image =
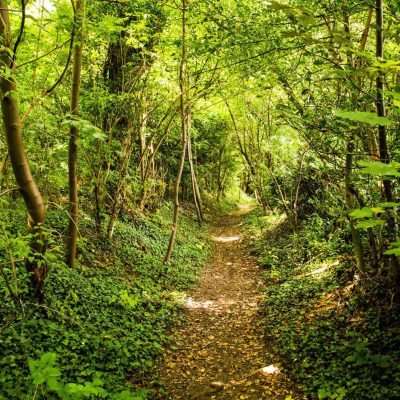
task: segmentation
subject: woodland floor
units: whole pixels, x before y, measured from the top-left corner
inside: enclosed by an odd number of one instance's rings
[[[203,272],[200,284],[188,294],[185,306],[185,322],[179,327],[178,338],[175,349],[169,351],[159,368],[159,379],[164,383],[167,394],[159,398],[172,400],[235,399],[300,399],[298,392],[288,376],[279,368],[279,364],[264,336],[265,326],[259,307],[262,301],[260,269],[252,258],[242,242],[240,227],[241,221],[247,210],[244,208],[237,212],[215,219],[211,233],[213,241],[213,257]]]

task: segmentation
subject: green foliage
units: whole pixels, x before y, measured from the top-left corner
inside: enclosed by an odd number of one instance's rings
[[[367,229],[372,228],[378,226],[382,226],[385,224],[385,220],[379,219],[369,219],[358,223],[356,226],[357,226],[357,228]]]
[[[41,306],[26,298],[22,290],[18,292],[23,308],[12,301],[1,280],[0,287],[7,300],[0,314],[5,327],[0,336],[0,399],[17,398],[31,398],[35,390],[45,394],[45,398],[76,399],[86,398],[135,399],[146,398],[145,393],[135,392],[131,381],[145,373],[153,364],[168,340],[167,330],[176,320],[179,304],[176,300],[176,293],[185,289],[196,280],[196,272],[203,264],[208,253],[202,232],[193,221],[193,216],[188,210],[183,213],[178,234],[176,251],[170,265],[166,265],[162,262],[169,236],[170,207],[165,207],[147,219],[119,221],[112,242],[105,242],[93,236],[91,241],[86,243],[82,251],[80,268],[75,270],[68,268],[58,256],[49,263],[49,275],[46,286],[46,305]],[[25,268],[17,270],[18,284],[23,287]],[[83,227],[89,236],[94,234],[87,227]]]
[[[82,119],[78,118],[72,115],[66,118],[61,124],[62,127],[72,127],[76,128],[79,132],[79,145],[90,149],[90,147],[95,140],[99,140],[104,141],[107,137],[100,129],[95,126],[89,121]]]
[[[398,126],[400,97],[398,83],[399,6],[394,1],[385,3],[385,57],[376,58],[375,25],[368,22],[371,5],[361,1],[325,2],[310,0],[264,1],[260,0],[187,2],[187,39],[182,43],[181,8],[169,2],[135,0],[86,2],[80,108],[81,118],[70,117],[71,68],[68,64],[74,18],[70,0],[26,1],[26,21],[17,52],[15,72],[3,66],[0,72],[4,78],[16,77],[17,90],[4,94],[19,101],[25,147],[35,180],[44,198],[47,210],[45,234],[47,252],[44,257],[31,250],[31,240],[39,235],[26,231],[26,214],[6,157],[7,143],[0,137],[0,293],[5,299],[0,315],[0,398],[34,398],[35,385],[39,385],[37,396],[59,396],[51,387],[57,381],[70,398],[111,396],[129,399],[132,381],[149,368],[168,338],[165,333],[176,316],[175,294],[194,282],[206,248],[186,209],[171,264],[162,263],[169,236],[171,210],[161,205],[172,193],[180,155],[180,129],[177,101],[180,91],[176,72],[181,62],[182,44],[186,44],[185,84],[195,169],[205,204],[229,211],[238,200],[249,204],[253,195],[263,208],[264,215],[251,214],[252,234],[273,236],[257,240],[252,247],[265,270],[272,310],[271,327],[276,329],[284,356],[313,397],[347,399],[391,397],[398,387],[398,367],[391,361],[392,383],[387,373],[389,348],[396,360],[396,318],[386,310],[396,309],[395,280],[386,255],[400,255],[397,227],[397,203],[383,202],[381,184],[391,180],[394,200],[398,198],[398,179],[400,175]],[[79,129],[78,166],[80,211],[77,270],[70,271],[64,263],[68,221],[68,131],[72,127]],[[49,264],[45,306],[34,303],[28,295],[30,284],[25,261]],[[347,281],[338,275],[360,276],[355,269],[347,214],[360,232],[367,268],[372,260],[378,273]],[[19,36],[21,1],[9,0],[12,42]],[[378,117],[375,111],[380,89],[372,87],[379,73],[383,80],[387,117]],[[343,310],[311,313],[320,299],[331,294]],[[378,127],[385,126],[388,145],[388,163],[379,162]],[[183,172],[181,198],[192,202],[191,174],[186,164]],[[118,219],[112,241],[101,240],[113,210]],[[363,298],[351,288],[367,291],[364,279],[375,289]],[[388,300],[384,307],[374,309],[369,302]],[[367,315],[360,315],[358,303],[369,305]],[[363,321],[356,324],[350,318],[353,311]],[[282,213],[290,220],[291,235]],[[344,282],[350,286],[348,295],[342,287]],[[351,157],[353,167],[344,172]],[[149,176],[144,178],[142,161]],[[385,278],[385,286],[374,283]]]
[[[336,116],[353,121],[358,122],[362,122],[364,123],[384,126],[392,125],[393,121],[386,117],[377,116],[377,114],[372,112],[350,111],[346,111],[336,110],[335,112]]]
[[[373,299],[385,294],[381,282],[372,293],[361,283],[349,256],[343,257],[350,249],[344,241],[344,232],[337,229],[332,233],[327,224],[315,216],[296,234],[290,233],[284,220],[273,216],[266,217],[254,210],[247,218],[245,228],[253,239],[248,244],[264,268],[265,288],[265,303],[263,311],[266,317],[266,333],[285,365],[310,398],[329,399],[396,399],[400,388],[400,370],[396,361],[399,356],[399,323],[394,311],[382,311],[378,316]],[[367,219],[372,214],[364,212],[359,215]],[[384,320],[392,321],[391,325],[385,326]]]
[[[92,382],[86,382],[82,384],[69,383],[65,384],[60,382],[59,379],[61,372],[56,363],[57,355],[54,353],[44,353],[39,360],[35,360],[29,359],[29,364],[30,376],[36,386],[35,393],[40,390],[42,396],[46,396],[46,398],[52,397],[52,395],[57,394],[58,398],[62,400],[77,400],[89,398],[106,398],[114,400],[141,400],[147,398],[147,393],[143,390],[133,392],[129,390],[125,390],[119,393],[110,393],[103,389],[104,382],[99,378],[94,378]]]
[[[400,175],[399,168],[400,170],[400,163],[396,162],[392,162],[388,164],[380,162],[374,161],[360,161],[359,164],[363,167],[361,173],[379,176],[390,176],[399,177]]]
[[[400,241],[395,241],[397,242],[390,243],[391,249],[385,251],[385,254],[388,255],[394,255],[399,256],[400,254]]]

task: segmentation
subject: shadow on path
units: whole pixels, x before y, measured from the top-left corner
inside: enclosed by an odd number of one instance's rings
[[[258,290],[262,285],[259,268],[242,243],[240,224],[246,209],[217,218],[211,231],[213,242],[213,258],[202,273],[200,285],[190,292],[185,303],[186,321],[179,329],[179,339],[176,345],[177,349],[169,352],[159,369],[160,380],[164,381],[168,396],[163,399],[175,400],[236,399],[297,399],[295,387],[275,363],[276,359],[269,351],[263,335],[265,329],[259,307],[262,297]]]

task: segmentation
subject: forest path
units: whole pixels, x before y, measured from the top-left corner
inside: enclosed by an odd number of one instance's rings
[[[191,291],[187,298],[185,310],[185,323],[179,327],[176,349],[169,351],[159,369],[160,379],[164,382],[168,395],[160,397],[169,400],[242,399],[258,400],[265,399],[296,399],[294,386],[274,362],[277,360],[269,350],[264,335],[265,329],[263,319],[259,312],[259,304],[263,299],[258,290],[262,284],[259,268],[242,242],[240,223],[247,210],[245,208],[234,213],[216,218],[211,231],[213,242],[213,257],[202,273],[200,285]]]

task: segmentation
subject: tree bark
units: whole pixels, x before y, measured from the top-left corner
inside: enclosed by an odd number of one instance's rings
[[[172,251],[175,243],[178,225],[179,209],[179,190],[185,161],[187,142],[187,135],[188,117],[186,107],[186,87],[185,83],[186,65],[186,13],[187,9],[186,0],[182,0],[182,36],[181,59],[179,70],[180,101],[181,131],[181,155],[176,178],[175,183],[174,210],[171,233],[168,248],[164,260],[165,264],[169,262],[171,257]]]
[[[383,19],[383,0],[376,0],[376,58],[383,58],[384,39],[383,32],[384,28]],[[386,112],[384,100],[384,76],[383,72],[379,72],[376,81],[376,87],[377,93],[376,99],[377,116],[386,116]],[[389,156],[388,152],[386,128],[385,126],[378,126],[378,136],[380,160],[384,163],[389,163]],[[384,190],[386,201],[393,202],[392,185],[390,180],[385,179],[383,182]]]
[[[192,150],[192,146],[191,137],[188,128],[187,131],[187,151],[191,177],[192,189],[194,201],[195,206],[199,224],[202,225],[204,221],[203,209],[202,205],[201,196],[194,167]],[[187,125],[189,126],[190,124],[188,115],[188,121]]]
[[[376,0],[376,57],[382,59],[384,55],[384,23],[383,0]],[[376,99],[377,116],[386,116],[386,112],[384,100],[384,73],[380,70],[376,79],[376,90],[377,92]],[[388,151],[386,127],[380,125],[378,128],[378,137],[380,161],[383,163],[389,163],[390,160]],[[396,255],[392,255],[390,258],[396,282],[397,288],[400,292],[400,263]],[[389,235],[389,241],[395,241],[397,236],[395,216],[393,214],[388,217]],[[393,202],[392,182],[388,179],[384,179],[383,183],[385,200],[388,202]]]
[[[35,256],[34,262],[27,262],[27,269],[31,276],[31,281],[34,293],[42,303],[44,301],[42,288],[47,274],[47,267],[43,261],[42,257],[45,253],[45,249],[43,229],[45,218],[45,208],[42,196],[36,185],[30,169],[23,142],[18,103],[16,99],[17,91],[15,80],[15,66],[14,62],[15,56],[11,42],[11,36],[8,5],[7,1],[0,0],[0,36],[3,43],[3,49],[0,53],[0,58],[5,68],[11,70],[9,78],[0,77],[0,88],[2,115],[4,128],[10,160],[19,190],[24,200],[28,215],[28,228],[32,235],[31,247],[34,254],[39,254],[40,257]]]
[[[79,209],[78,208],[78,187],[77,164],[77,143],[79,133],[77,127],[71,125],[70,129],[69,148],[68,158],[69,176],[69,207],[70,215],[68,235],[67,246],[67,260],[68,264],[71,268],[75,267],[78,230]],[[78,26],[77,39],[74,50],[74,59],[71,96],[70,112],[72,116],[79,116],[80,84],[81,80],[83,39],[82,28],[84,8],[82,0],[77,0],[75,6],[75,14],[76,12],[75,22]]]
[[[354,201],[353,194],[351,189],[352,185],[352,174],[353,162],[354,144],[355,136],[353,132],[351,132],[347,140],[346,158],[345,165],[344,177],[345,185],[345,194],[346,204],[349,210],[354,208]],[[365,262],[362,243],[359,231],[356,227],[354,221],[350,217],[350,226],[354,251],[354,253],[358,267],[363,271],[365,271]]]

